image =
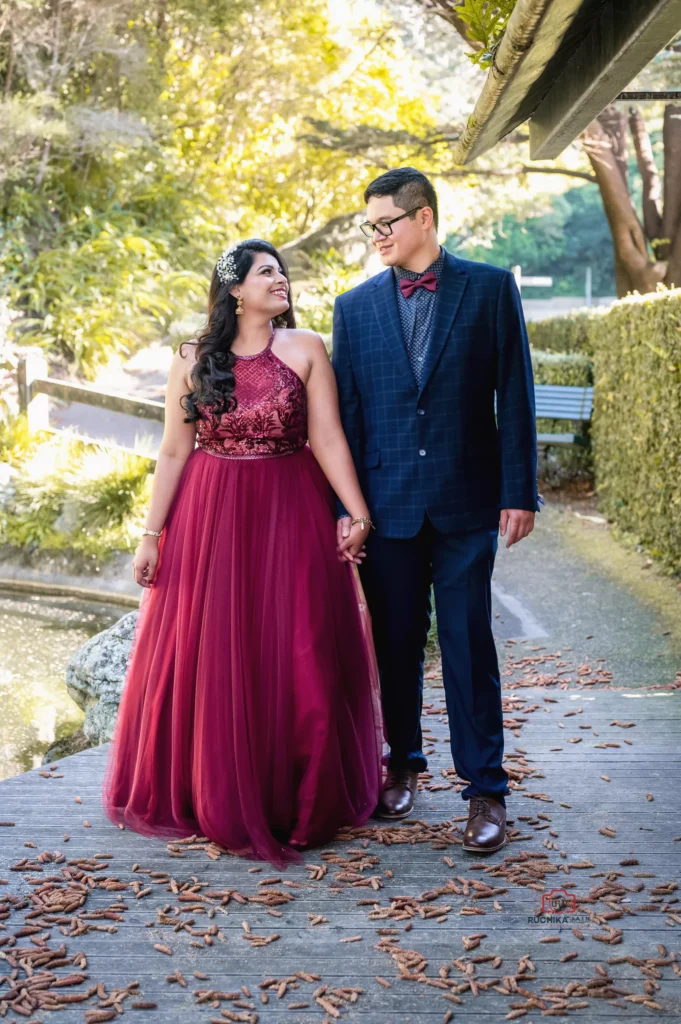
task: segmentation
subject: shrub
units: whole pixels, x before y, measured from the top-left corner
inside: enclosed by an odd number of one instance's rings
[[[84,443],[73,437],[44,434],[28,435],[24,415],[0,429],[0,457],[18,472],[9,496],[3,501],[0,517],[0,543],[28,549],[70,550],[94,557],[103,563],[116,552],[129,552],[135,549],[149,501],[153,464],[145,457]]]
[[[624,298],[591,328],[595,359],[595,401],[593,431],[596,474],[601,508],[617,525],[637,538],[653,556],[659,558],[671,571],[681,571],[681,289]]]
[[[658,293],[628,296],[608,309],[593,309],[527,326],[533,343],[551,351],[532,352],[537,383],[582,383],[589,362],[593,362],[594,410],[591,430],[593,463],[601,510],[618,528],[635,538],[671,571],[681,572],[681,289],[671,290],[661,289]],[[555,356],[559,350],[570,355]]]
[[[581,353],[585,355],[593,355],[592,332],[594,327],[608,311],[609,307],[594,307],[581,309],[576,313],[536,322],[527,322],[528,335],[532,348],[546,352]]]
[[[580,386],[587,385],[593,383],[592,362],[587,355],[579,353],[571,353],[552,351],[538,351],[532,350],[532,357],[533,371],[536,384],[570,385]]]

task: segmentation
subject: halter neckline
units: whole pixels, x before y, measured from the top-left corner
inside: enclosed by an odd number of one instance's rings
[[[234,353],[236,359],[251,360],[258,358],[268,351],[271,347],[275,333],[275,329],[273,325],[268,342],[265,348],[254,354],[250,355],[239,355]]]

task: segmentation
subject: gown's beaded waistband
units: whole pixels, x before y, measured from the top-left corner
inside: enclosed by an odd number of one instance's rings
[[[243,460],[256,460],[278,458],[299,452],[305,448],[305,444],[299,446],[283,452],[266,452],[254,454],[230,454],[222,452],[217,452],[202,444],[197,444],[197,448],[210,455],[220,458],[238,461]]]

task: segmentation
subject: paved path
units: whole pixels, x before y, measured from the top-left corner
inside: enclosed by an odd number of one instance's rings
[[[499,639],[528,637],[547,649],[572,648],[576,658],[607,666],[617,685],[636,686],[672,682],[681,669],[681,584],[661,575],[649,559],[615,540],[606,521],[598,514],[592,501],[579,500],[569,503],[548,496],[548,504],[536,518],[534,534],[509,551],[501,540],[493,582],[496,632]]]
[[[79,403],[67,403],[49,399],[50,423],[53,427],[67,428],[74,433],[84,435],[92,439],[112,441],[121,446],[140,449],[156,456],[163,433],[163,424]],[[170,345],[159,342],[142,348],[130,359],[119,364],[114,361],[102,368],[91,386],[95,389],[112,390],[127,396],[146,400],[163,401],[169,368],[173,355]]]

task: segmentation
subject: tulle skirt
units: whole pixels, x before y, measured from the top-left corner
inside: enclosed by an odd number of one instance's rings
[[[337,559],[333,494],[311,450],[307,447],[286,456],[256,459],[223,459],[196,448],[187,460],[159,542],[159,561],[153,586],[143,591],[103,785],[103,806],[110,820],[146,835],[171,839],[199,833],[233,853],[281,865],[300,859],[300,849],[329,842],[340,827],[364,824],[376,806],[382,779],[383,732],[379,684],[368,612],[355,566]]]

